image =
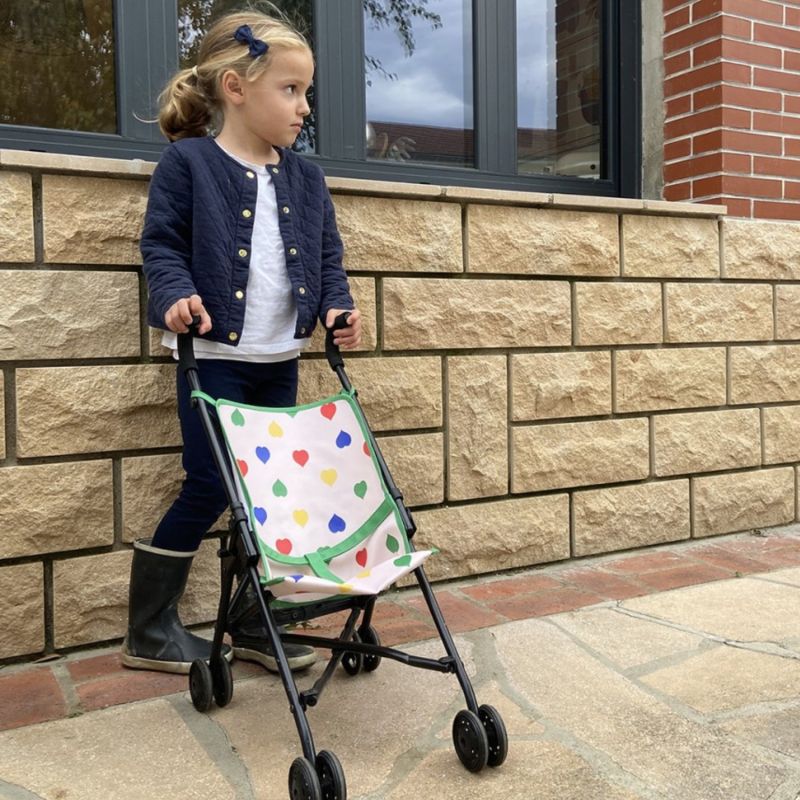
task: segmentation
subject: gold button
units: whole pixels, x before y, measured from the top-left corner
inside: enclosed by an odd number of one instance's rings
[[[238,334],[235,332],[230,332],[228,335],[229,340],[232,341],[236,341],[238,338]]]
[[[272,168],[272,170],[273,174],[277,174],[279,173],[279,169],[277,168]]]
[[[252,212],[248,209],[244,209],[242,212],[242,216],[245,218],[250,218],[252,214]]]
[[[249,179],[253,179],[255,176],[255,175],[252,171],[248,170],[246,173],[246,175]]]
[[[283,213],[286,214],[290,213],[290,210],[288,206],[284,206],[282,209]]]
[[[306,333],[306,329],[305,327],[301,327],[300,332],[301,334],[305,334]]]
[[[244,298],[244,292],[241,290],[237,290],[235,293],[235,297],[240,300]]]
[[[297,249],[293,247],[289,249],[289,254],[293,256],[297,254]]]
[[[239,256],[243,258],[247,256],[247,250],[242,248],[243,249],[239,249],[238,254]]]
[[[306,291],[304,287],[300,287],[298,291],[300,295],[304,295]]]

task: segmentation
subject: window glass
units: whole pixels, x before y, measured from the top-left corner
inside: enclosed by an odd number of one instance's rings
[[[519,172],[526,174],[547,174],[593,178],[603,177],[601,158],[603,89],[601,82],[600,0],[517,0],[517,50],[518,102],[517,131]]]
[[[259,4],[250,0],[178,0],[178,11],[179,58],[181,67],[191,67],[196,63],[197,53],[202,36],[217,18],[232,11],[254,9],[259,9]],[[278,9],[295,28],[301,32],[314,48],[312,0],[273,0],[272,4]],[[311,111],[293,148],[300,152],[316,152],[316,117],[314,91],[313,85],[308,95]],[[269,14],[269,7],[263,6],[264,10]]]
[[[472,0],[364,0],[366,105],[367,117],[367,157],[374,159],[387,159],[399,162],[424,162],[470,167],[474,162],[472,47]]]
[[[4,76],[0,99],[0,123],[107,133],[117,133],[115,77],[115,53],[113,31],[112,0],[61,0],[57,3],[46,0],[4,0],[0,5],[0,73]]]

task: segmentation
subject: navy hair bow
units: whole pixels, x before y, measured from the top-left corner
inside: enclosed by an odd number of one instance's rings
[[[234,32],[234,39],[239,42],[249,46],[249,53],[252,58],[256,58],[265,54],[270,46],[267,43],[254,37],[250,26],[246,25],[242,25]]]

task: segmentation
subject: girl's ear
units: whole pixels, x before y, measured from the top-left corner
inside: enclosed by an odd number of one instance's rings
[[[223,96],[225,99],[235,105],[241,104],[244,99],[244,94],[242,86],[244,80],[233,70],[227,70],[222,76],[220,80],[220,85]]]

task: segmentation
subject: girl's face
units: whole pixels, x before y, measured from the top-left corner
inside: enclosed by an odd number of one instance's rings
[[[306,95],[311,85],[314,68],[312,57],[306,50],[282,50],[275,53],[268,69],[253,81],[241,81],[242,101],[239,109],[243,122],[251,134],[270,145],[288,147],[292,145],[302,129],[303,121],[310,111]]]

